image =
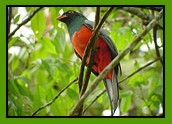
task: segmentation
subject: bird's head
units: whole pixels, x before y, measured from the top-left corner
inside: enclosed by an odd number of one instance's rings
[[[70,11],[65,12],[60,16],[55,19],[58,20],[65,23],[65,24],[70,25],[70,23],[72,23],[74,21],[78,22],[76,21],[83,19],[81,20],[86,20],[86,17],[84,16],[80,13],[76,12],[72,10],[68,10]]]
[[[70,37],[71,39],[72,37],[74,33],[74,32],[78,31],[81,27],[85,20],[87,20],[87,18],[80,13],[76,12],[72,10],[68,10],[70,11],[65,12],[60,16],[55,19],[58,20],[66,24],[67,26]]]

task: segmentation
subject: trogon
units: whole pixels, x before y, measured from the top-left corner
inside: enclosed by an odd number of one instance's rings
[[[77,56],[81,59],[83,58],[84,52],[85,49],[89,41],[93,31],[94,22],[90,21],[84,16],[80,13],[70,10],[64,13],[56,19],[66,24],[68,26],[67,27],[74,50]],[[92,72],[96,75],[97,75],[102,72],[105,67],[119,54],[115,45],[111,39],[103,29],[100,29],[99,31],[98,38],[96,44],[96,48],[93,65],[92,68]],[[119,69],[121,72],[121,69],[120,62],[114,69],[107,74],[103,80],[107,92],[110,100],[111,110],[111,111],[113,115],[118,105],[119,94],[118,83],[118,79],[117,77]],[[86,62],[88,65],[88,58]]]

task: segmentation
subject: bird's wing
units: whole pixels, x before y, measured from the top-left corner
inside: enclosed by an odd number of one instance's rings
[[[111,58],[113,59],[118,55],[118,51],[115,45],[111,39],[107,34],[105,30],[101,28],[99,31],[99,37],[101,38],[106,42],[111,53]],[[89,29],[93,30],[94,24],[94,22],[87,20],[85,20],[84,23],[84,25],[88,27]],[[120,70],[121,73],[121,68],[120,63],[115,67],[115,71],[117,75],[118,73],[118,67]]]

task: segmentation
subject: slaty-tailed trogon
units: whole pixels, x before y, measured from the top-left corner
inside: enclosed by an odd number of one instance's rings
[[[78,57],[82,59],[83,55],[84,55],[84,51],[87,45],[92,34],[94,23],[94,22],[88,20],[86,17],[79,13],[71,10],[70,10],[60,15],[62,16],[57,17],[57,20],[59,20],[67,25],[68,30],[74,49],[74,50]],[[92,72],[96,75],[98,75],[118,54],[117,48],[116,47],[111,39],[105,32],[103,29],[100,29],[99,31],[98,40],[96,44],[97,45],[96,48],[97,48],[95,52],[94,63],[92,68]],[[119,68],[121,72],[121,69],[120,64],[118,64],[112,71],[107,74],[103,81],[110,100],[111,110],[112,114],[114,113],[117,107],[118,103],[119,96],[118,85],[118,81],[117,76]],[[88,59],[87,62],[85,63],[88,63]]]

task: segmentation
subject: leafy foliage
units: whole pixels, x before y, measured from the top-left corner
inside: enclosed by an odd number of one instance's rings
[[[91,7],[51,7],[49,8],[45,7],[36,13],[34,17],[26,24],[21,27],[8,41],[8,116],[30,116],[40,107],[52,100],[65,86],[79,75],[80,60],[74,54],[67,30],[65,25],[57,21],[56,18],[61,13],[70,9],[81,12],[89,18],[94,19],[91,15],[95,13],[95,8]],[[119,84],[120,88],[120,115],[135,116],[153,116],[162,114],[161,110],[163,105],[163,65],[158,61],[134,75],[127,80]],[[117,10],[111,13],[103,27],[107,30],[107,32],[113,40],[120,53],[144,28],[143,19],[120,8],[117,9]],[[119,80],[123,80],[122,79],[157,57],[152,31],[150,31],[143,39],[121,62],[123,74],[119,76]],[[74,83],[62,93],[54,103],[39,112],[37,116],[66,116],[78,100],[79,95],[78,90],[78,85]],[[85,112],[85,115],[89,115],[93,116],[98,115],[102,115],[103,111],[110,108],[107,94],[99,95],[104,88],[103,84],[102,82],[88,98],[85,104],[86,107],[92,104]],[[11,33],[15,27],[32,13],[35,7],[12,7],[12,12],[10,16],[11,18]],[[156,38],[158,45],[158,50],[163,57],[163,29],[158,29]],[[153,11],[146,8],[136,8],[139,10],[150,16],[157,15],[158,11]],[[107,8],[102,6],[101,11],[101,16]],[[90,82],[96,77],[91,74]],[[162,18],[159,25],[163,27]],[[93,100],[97,98],[99,96],[96,102],[92,103]]]

